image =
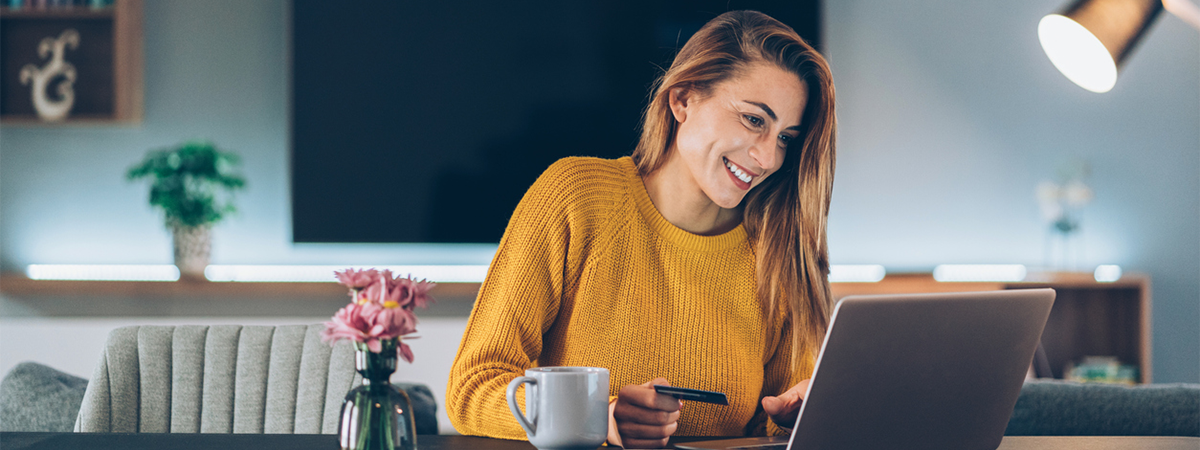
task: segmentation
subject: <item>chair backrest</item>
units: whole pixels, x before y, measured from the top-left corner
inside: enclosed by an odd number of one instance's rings
[[[78,432],[266,433],[335,434],[343,396],[354,386],[361,384],[361,377],[354,369],[354,348],[344,340],[331,347],[320,340],[321,325],[260,326],[221,325],[217,326],[129,326],[111,331],[102,356],[87,388],[75,427]]]

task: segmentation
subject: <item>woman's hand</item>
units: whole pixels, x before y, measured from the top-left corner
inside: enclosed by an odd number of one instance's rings
[[[666,446],[668,439],[676,430],[682,402],[676,398],[657,393],[651,385],[670,385],[666,379],[661,377],[640,385],[626,385],[620,390],[611,410],[617,435],[610,428],[609,435],[609,443],[619,445],[625,448],[662,448]]]
[[[800,382],[779,396],[767,396],[762,399],[762,405],[765,411],[776,424],[784,428],[790,429],[794,426],[800,407],[803,402],[803,398],[812,379],[807,379]]]

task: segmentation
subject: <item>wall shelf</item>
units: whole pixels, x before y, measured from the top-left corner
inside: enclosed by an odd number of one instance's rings
[[[27,19],[102,19],[111,20],[114,15],[113,8],[109,7],[97,9],[86,7],[43,9],[25,8],[15,10],[8,7],[0,7],[0,17],[6,18]]]
[[[239,316],[262,317],[279,316],[327,318],[348,301],[347,291],[336,283],[248,282],[192,282],[86,281],[32,280],[19,273],[0,274],[0,316],[7,318],[151,317],[232,317]],[[419,317],[464,317],[469,313],[479,287],[478,283],[439,283],[430,293],[437,302],[419,313]]]
[[[279,282],[203,282],[185,281],[165,282],[33,280],[18,274],[0,274],[0,293],[13,296],[110,297],[155,298],[182,297],[200,297],[212,299],[254,297],[281,299],[304,297],[330,298],[339,299],[346,296],[346,289],[334,282],[323,283]],[[479,283],[439,283],[430,293],[436,298],[444,298],[456,301],[468,296],[472,300],[479,287]]]
[[[1024,282],[938,282],[929,273],[890,274],[878,283],[833,283],[832,288],[835,298],[856,294],[882,294],[978,291],[1049,287],[1056,289],[1057,297],[1041,340],[1055,378],[1062,378],[1065,364],[1089,356],[1115,356],[1123,362],[1138,366],[1141,383],[1152,382],[1151,312],[1150,281],[1146,275],[1127,274],[1115,282],[1097,282],[1086,273],[1031,273]],[[319,317],[330,315],[346,301],[346,291],[335,283],[298,283],[71,281],[31,280],[19,274],[0,274],[0,295],[8,302],[18,303],[14,314],[41,317],[130,316],[277,315],[281,313]],[[430,294],[438,301],[423,316],[466,317],[477,295],[480,283],[439,283]]]

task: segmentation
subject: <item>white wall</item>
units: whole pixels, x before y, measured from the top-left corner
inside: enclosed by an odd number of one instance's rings
[[[918,1],[834,0],[825,2],[827,52],[839,93],[839,156],[829,230],[831,256],[834,263],[878,263],[893,268],[927,269],[941,263],[1019,263],[1041,266],[1048,226],[1041,221],[1033,191],[1038,181],[1054,179],[1057,168],[1077,157],[1091,164],[1095,199],[1083,212],[1080,266],[1089,270],[1099,264],[1119,264],[1127,271],[1144,271],[1152,277],[1155,382],[1200,382],[1200,34],[1173,16],[1163,15],[1126,64],[1113,91],[1096,95],[1072,84],[1053,67],[1038,44],[1036,26],[1041,17],[1066,5],[1066,0],[1017,0],[997,1],[926,0]]]

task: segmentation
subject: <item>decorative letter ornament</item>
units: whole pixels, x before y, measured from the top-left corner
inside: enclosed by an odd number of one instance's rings
[[[45,67],[40,68],[30,63],[21,68],[20,77],[21,85],[27,85],[33,81],[32,100],[36,111],[41,120],[53,122],[65,119],[73,106],[75,97],[73,87],[77,75],[75,67],[64,59],[65,48],[69,45],[72,50],[79,46],[80,38],[79,33],[74,29],[66,29],[58,38],[48,37],[41,41],[38,48],[38,54],[41,59],[51,58]],[[60,75],[65,78],[58,86],[59,100],[52,99],[47,96],[47,88],[50,82]]]

